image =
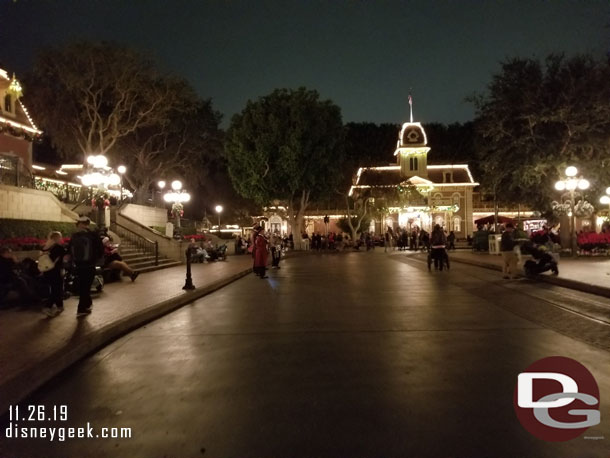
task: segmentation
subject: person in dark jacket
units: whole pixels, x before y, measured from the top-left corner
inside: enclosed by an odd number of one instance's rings
[[[50,288],[50,296],[47,302],[43,308],[43,313],[50,317],[54,317],[63,312],[64,310],[63,298],[64,294],[63,281],[63,261],[66,251],[62,244],[62,233],[55,231],[49,234],[47,241],[42,249],[43,253],[47,253],[54,264],[51,269],[42,273]]]
[[[500,249],[503,262],[502,270],[504,279],[516,278],[517,274],[517,264],[518,258],[516,253],[514,250],[517,243],[514,237],[514,225],[511,223],[507,223],[504,231],[501,236]]]
[[[430,237],[431,251],[431,256],[434,261],[434,265],[436,270],[440,269],[442,272],[443,266],[445,254],[445,250],[447,241],[445,234],[443,230],[439,224],[436,224],[432,232]]]
[[[83,316],[91,313],[92,309],[91,287],[94,279],[96,266],[103,258],[104,248],[99,235],[89,229],[90,223],[90,218],[82,216],[77,221],[77,226],[78,230],[72,235],[69,246],[69,251],[78,279],[78,286],[79,300],[77,310],[77,317]]]

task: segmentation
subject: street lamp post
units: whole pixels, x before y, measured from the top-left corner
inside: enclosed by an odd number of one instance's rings
[[[123,176],[126,172],[127,170],[125,166],[124,165],[120,165],[117,169],[118,172],[120,177],[120,196],[119,201],[121,205],[123,202]]]
[[[172,211],[176,219],[176,227],[179,228],[181,227],[180,218],[182,204],[188,202],[190,199],[190,194],[182,189],[182,183],[178,180],[176,180],[171,183],[172,191],[168,192],[164,195],[164,200],[169,203],[172,203]],[[161,187],[161,182],[159,182],[159,186]],[[180,203],[180,206],[175,205]]]
[[[570,215],[570,237],[572,256],[575,256],[577,252],[577,241],[575,235],[575,200],[576,190],[578,189],[583,191],[589,188],[590,182],[582,177],[575,177],[578,173],[578,169],[573,166],[566,167],[565,174],[566,178],[562,180],[558,180],[555,184],[555,189],[559,191],[568,191],[570,195],[570,206],[571,210]]]
[[[220,233],[221,229],[220,224],[220,215],[223,210],[223,208],[221,205],[217,205],[215,208],[216,211],[218,215],[218,230],[219,236],[220,238]]]
[[[606,191],[606,195],[602,196],[600,199],[600,203],[604,204],[609,206],[608,211],[608,218],[610,222],[610,187],[607,187],[605,193]]]

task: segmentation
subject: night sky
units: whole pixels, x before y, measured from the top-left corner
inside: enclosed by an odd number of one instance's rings
[[[224,114],[226,124],[232,115],[243,108],[246,101],[271,92],[275,88],[304,86],[314,89],[341,106],[345,121],[402,122],[408,117],[408,91],[412,87],[416,121],[446,123],[471,120],[475,111],[463,98],[477,91],[482,91],[505,57],[544,57],[551,52],[589,52],[602,57],[610,50],[610,4],[607,0],[497,1],[493,0],[457,1],[310,0],[304,1],[206,0],[0,0],[0,61],[7,70],[22,74],[29,70],[34,56],[40,48],[74,39],[111,40],[131,46],[152,56],[162,69],[186,77],[203,97],[212,97],[215,108]]]

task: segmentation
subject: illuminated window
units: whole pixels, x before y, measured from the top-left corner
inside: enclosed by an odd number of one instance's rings
[[[453,231],[456,232],[461,232],[461,218],[457,216],[453,218]]]
[[[4,111],[8,113],[11,113],[12,111],[12,101],[11,96],[10,94],[6,94],[4,101]]]

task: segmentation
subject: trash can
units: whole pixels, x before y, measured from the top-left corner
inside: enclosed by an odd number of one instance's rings
[[[489,254],[496,255],[500,255],[500,247],[501,235],[497,234],[491,234],[493,235],[489,235]]]

